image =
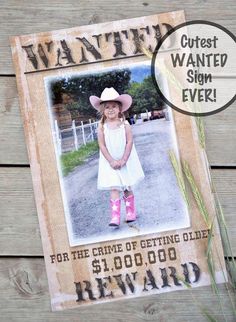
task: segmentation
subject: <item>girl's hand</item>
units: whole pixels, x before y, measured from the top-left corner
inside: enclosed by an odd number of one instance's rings
[[[120,167],[123,167],[126,163],[127,162],[123,159],[121,159],[120,161],[119,159]]]
[[[114,169],[120,169],[121,168],[120,161],[114,160],[113,159],[110,163],[110,166]]]

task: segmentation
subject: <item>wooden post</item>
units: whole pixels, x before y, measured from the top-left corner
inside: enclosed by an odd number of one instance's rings
[[[72,122],[72,127],[74,142],[75,150],[78,150],[78,140],[76,132],[75,121],[74,119]]]
[[[81,121],[81,125],[82,133],[83,141],[84,145],[86,145],[86,141],[85,137],[84,128],[83,121]]]
[[[56,145],[58,154],[61,155],[62,153],[61,139],[60,134],[60,129],[59,129],[57,120],[55,120],[55,133]]]
[[[93,127],[92,126],[91,119],[89,119],[90,128],[92,140],[93,142],[94,140]]]

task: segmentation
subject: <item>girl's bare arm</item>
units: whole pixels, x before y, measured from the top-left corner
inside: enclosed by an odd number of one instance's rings
[[[126,134],[126,145],[124,153],[120,161],[121,161],[121,166],[125,165],[130,155],[132,149],[133,143],[133,137],[131,128],[130,124],[125,124]]]
[[[106,159],[110,164],[112,168],[117,169],[120,167],[118,161],[114,160],[108,151],[106,146],[105,141],[103,129],[101,124],[99,124],[98,129],[98,141],[99,147],[102,153]]]

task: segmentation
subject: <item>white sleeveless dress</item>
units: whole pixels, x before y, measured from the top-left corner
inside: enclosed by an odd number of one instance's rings
[[[144,178],[144,173],[138,157],[134,143],[129,157],[125,165],[120,169],[113,169],[100,150],[98,174],[97,185],[98,190],[104,190],[117,189],[121,191],[126,190],[130,190],[132,186],[136,185],[140,181]],[[120,127],[113,129],[109,128],[105,122],[104,127],[104,131],[105,143],[109,153],[116,160],[120,160],[124,153],[126,145],[126,139],[125,126],[123,122]]]

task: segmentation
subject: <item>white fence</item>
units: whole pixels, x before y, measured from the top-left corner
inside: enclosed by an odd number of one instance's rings
[[[97,139],[97,132],[98,122],[92,122],[90,119],[88,124],[84,124],[81,120],[81,125],[77,126],[75,126],[75,122],[73,119],[71,127],[62,130],[59,128],[57,120],[55,120],[54,123],[54,136],[58,153],[60,155],[64,152],[69,152],[77,150],[83,145],[85,145],[89,142],[93,141]]]

